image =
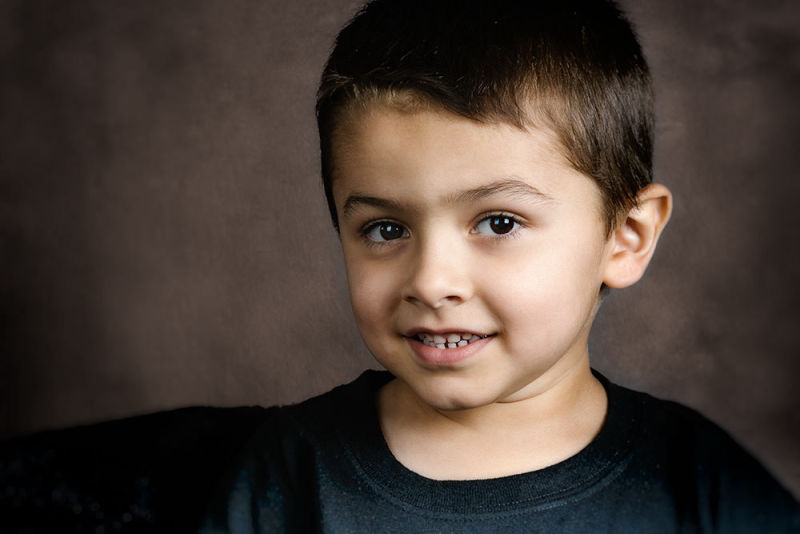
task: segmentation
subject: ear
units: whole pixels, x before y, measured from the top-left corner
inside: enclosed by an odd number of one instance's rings
[[[642,277],[654,252],[660,235],[669,220],[672,208],[672,195],[666,187],[660,184],[651,184],[640,191],[638,195],[638,206],[631,210],[613,232],[609,244],[609,252],[604,271],[604,283],[611,288],[623,288],[632,285]]]

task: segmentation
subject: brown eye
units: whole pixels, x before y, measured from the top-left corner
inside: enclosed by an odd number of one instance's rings
[[[497,234],[505,234],[514,229],[515,221],[509,217],[503,216],[497,216],[495,217],[491,217],[489,221],[489,225],[492,231]]]
[[[398,239],[402,237],[404,229],[398,225],[389,223],[385,223],[380,225],[380,234],[383,239],[388,241],[389,240]]]
[[[370,240],[376,242],[386,242],[408,237],[409,234],[406,228],[396,223],[387,221],[374,224],[366,229],[365,236]]]
[[[512,215],[497,214],[489,216],[481,220],[475,227],[472,232],[489,236],[498,236],[511,234],[520,229],[521,225],[518,219]]]

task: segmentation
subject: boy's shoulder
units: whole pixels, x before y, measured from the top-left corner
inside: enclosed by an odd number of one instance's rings
[[[379,389],[394,378],[389,372],[369,369],[362,372],[358,377],[347,383],[335,387],[331,390],[298,403],[274,407],[276,418],[285,422],[299,432],[304,433],[312,430],[317,431],[323,431],[332,427],[337,427],[336,418],[359,415],[363,416],[373,412],[375,397]],[[351,411],[349,413],[340,411],[344,408]],[[353,409],[358,409],[358,413],[353,413]]]
[[[730,434],[696,410],[678,402],[659,398],[652,395],[612,383],[603,376],[596,373],[606,389],[609,399],[609,414],[605,430],[614,433],[622,433],[621,426],[626,425],[630,428],[627,438],[632,440],[632,451],[640,462],[651,461],[656,471],[672,471],[671,477],[690,470],[700,484],[713,475],[720,477],[719,483],[728,476],[743,476],[752,471],[767,474],[760,465]]]
[[[198,501],[205,501],[229,465],[230,460],[262,425],[270,419],[270,410],[258,407],[221,408],[207,407],[192,407],[159,412],[77,427],[41,432],[0,441],[0,532],[50,532],[143,531],[153,529],[176,532],[191,530],[194,523],[199,521]]]
[[[678,513],[693,515],[692,521],[704,526],[710,531],[755,532],[800,532],[800,508],[795,500],[767,470],[726,431],[694,409],[674,401],[660,399],[651,395],[613,384],[601,377],[609,396],[609,427],[629,424],[634,429],[629,435],[632,439],[630,463],[623,478],[630,484],[652,489],[653,494],[669,495]]]
[[[695,449],[707,446],[736,445],[735,441],[720,427],[696,410],[678,402],[659,398],[650,394],[613,383],[597,371],[593,371],[595,375],[602,383],[607,393],[609,403],[608,414],[605,426],[612,426],[611,430],[617,432],[622,431],[613,425],[626,425],[630,428],[637,447],[649,446],[652,442],[663,443],[669,441],[683,449]],[[671,446],[672,451],[677,450]]]
[[[265,455],[279,458],[291,448],[306,449],[310,448],[319,449],[343,446],[362,440],[368,430],[373,426],[377,427],[377,416],[374,408],[375,396],[381,387],[393,379],[392,375],[386,371],[366,370],[354,380],[336,387],[331,390],[298,403],[267,408],[267,414],[249,445],[249,449],[260,451]]]

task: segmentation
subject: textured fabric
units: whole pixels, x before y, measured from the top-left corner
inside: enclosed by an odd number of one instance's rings
[[[374,403],[375,391],[392,376],[374,371],[365,373],[355,382],[295,406],[269,409],[267,420],[253,437],[211,504],[202,532],[268,533],[283,532],[322,532],[345,533],[384,532],[665,533],[669,532],[774,533],[800,532],[800,513],[794,500],[764,469],[720,429],[690,409],[614,385],[600,376],[609,397],[609,411],[603,428],[594,441],[576,456],[543,470],[496,479],[472,481],[434,481],[412,473],[393,458],[381,434]]]
[[[187,533],[196,531],[211,492],[255,429],[261,426],[268,411],[259,407],[230,409],[198,407],[164,412],[88,426],[48,432],[0,442],[0,533],[80,533],[101,534],[141,532]]]

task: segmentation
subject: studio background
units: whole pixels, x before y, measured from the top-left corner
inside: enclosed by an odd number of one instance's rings
[[[358,6],[353,0],[144,2],[0,0],[0,437],[191,405],[287,404],[327,390],[376,365],[363,346],[351,318],[342,258],[322,197],[313,106],[316,83],[335,34]],[[786,0],[631,0],[624,2],[637,28],[655,77],[658,112],[656,178],[675,192],[675,212],[646,277],[636,287],[612,293],[602,307],[591,341],[592,364],[616,382],[690,405],[728,430],[800,496],[800,384],[798,216],[800,147],[800,4]]]

